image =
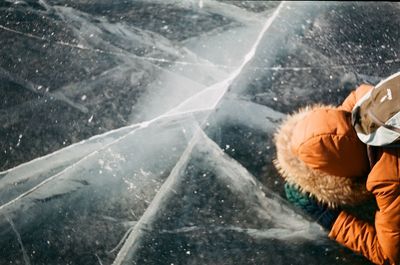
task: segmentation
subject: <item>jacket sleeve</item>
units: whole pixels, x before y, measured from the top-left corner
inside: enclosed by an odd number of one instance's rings
[[[384,163],[377,164],[371,172],[368,178],[367,187],[375,196],[378,207],[375,217],[375,225],[357,219],[344,211],[339,215],[328,236],[354,251],[363,255],[376,264],[389,264],[394,265],[400,263],[400,193],[398,155],[391,155],[383,156]],[[382,174],[391,177],[383,178]]]
[[[373,88],[373,86],[368,84],[362,84],[356,89],[351,92],[339,108],[340,109],[350,112],[351,112],[357,101],[361,98],[369,91]]]

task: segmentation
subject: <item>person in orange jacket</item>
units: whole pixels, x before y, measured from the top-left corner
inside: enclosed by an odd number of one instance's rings
[[[343,245],[364,256],[374,263],[395,265],[400,263],[400,148],[370,147],[359,140],[351,122],[351,112],[357,101],[374,86],[365,84],[360,86],[349,95],[339,107],[319,105],[305,108],[287,117],[275,134],[275,141],[277,152],[277,157],[274,163],[286,182],[286,192],[288,199],[296,204],[296,200],[303,195],[316,205],[318,210],[310,213],[321,225],[329,231],[329,237]],[[374,224],[364,221],[341,209],[346,205],[354,205],[364,202],[369,196],[374,196],[378,209],[375,215]],[[306,208],[309,213],[311,208]]]

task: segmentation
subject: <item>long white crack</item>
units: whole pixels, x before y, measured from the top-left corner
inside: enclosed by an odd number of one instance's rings
[[[223,65],[221,64],[192,62],[180,60],[171,60],[163,58],[159,58],[148,56],[138,56],[127,52],[123,52],[109,51],[97,48],[93,48],[85,46],[81,44],[75,44],[62,41],[57,41],[49,40],[43,37],[9,28],[3,25],[0,25],[0,29],[20,35],[33,39],[58,45],[81,50],[88,51],[96,53],[127,57],[131,57],[135,59],[151,62],[165,63],[169,63],[174,64],[185,66],[204,66],[217,68],[222,69],[233,69],[233,66]],[[344,64],[326,65],[319,65],[311,67],[298,66],[290,67],[282,67],[278,66],[274,67],[253,67],[252,69],[266,70],[275,71],[307,71],[316,69],[325,68],[337,69],[349,67],[357,67],[370,66],[376,63],[369,63]],[[399,63],[400,59],[397,58],[393,59],[387,59],[382,63],[389,64]]]
[[[104,150],[117,143],[136,132],[137,130],[145,128],[157,121],[168,118],[204,111],[213,110],[217,105],[225,94],[234,79],[240,74],[243,69],[254,56],[258,46],[265,33],[271,25],[278,15],[284,3],[283,1],[268,19],[262,28],[258,36],[250,50],[245,56],[240,66],[225,79],[217,83],[206,88],[200,92],[192,96],[174,108],[167,112],[151,120],[146,121],[128,126],[123,128],[133,128],[130,132],[120,137],[99,149],[96,150],[81,158],[81,159],[67,167],[58,173],[50,177],[28,190],[24,192],[15,198],[0,206],[0,212],[11,205],[35,191],[44,185],[56,179],[68,171],[97,154],[102,150]],[[199,107],[192,107],[201,98],[207,98],[207,104]]]
[[[17,240],[20,246],[22,252],[23,258],[25,265],[31,265],[29,257],[23,244],[22,239],[20,234],[16,228],[14,224],[14,223],[11,218],[7,217],[6,218],[15,234],[16,234]]]
[[[125,243],[122,247],[112,265],[119,265],[123,264],[132,249],[136,243],[141,233],[141,229],[144,224],[155,215],[158,210],[158,206],[163,202],[166,201],[173,187],[177,185],[179,173],[181,172],[188,161],[194,147],[202,136],[204,134],[201,128],[199,127],[194,135],[177,163],[166,180],[161,187],[159,191],[155,196],[146,210],[133,228]],[[237,78],[245,66],[252,60],[261,41],[267,31],[277,17],[285,2],[281,2],[272,15],[268,18],[254,43],[249,52],[245,55],[241,65],[224,80],[200,92],[200,96],[207,94],[208,96],[208,91],[214,90],[219,91],[212,100],[213,104],[210,106],[214,110],[227,91],[233,80]],[[181,113],[181,109],[191,105],[194,98],[190,98],[183,102],[173,110],[166,113],[165,116],[174,115]]]

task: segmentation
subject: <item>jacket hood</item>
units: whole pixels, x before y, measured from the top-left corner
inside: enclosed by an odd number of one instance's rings
[[[366,146],[359,140],[350,122],[350,113],[331,106],[317,105],[304,108],[286,118],[275,134],[274,139],[277,151],[277,155],[274,164],[282,176],[288,183],[297,185],[304,192],[308,192],[316,197],[316,199],[333,207],[341,205],[355,205],[369,198],[370,194],[366,189],[365,183],[369,170],[369,164]]]

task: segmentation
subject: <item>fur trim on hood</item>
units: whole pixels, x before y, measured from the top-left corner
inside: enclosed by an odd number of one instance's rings
[[[350,177],[334,176],[308,166],[294,154],[292,149],[293,135],[295,126],[306,117],[306,115],[317,108],[330,109],[337,109],[332,106],[316,105],[304,108],[286,118],[275,134],[274,139],[277,151],[277,157],[274,161],[274,165],[285,180],[290,184],[297,185],[303,192],[307,192],[315,196],[318,201],[328,204],[331,207],[336,207],[340,205],[355,205],[365,200],[370,197],[370,193],[366,189],[366,177]]]

